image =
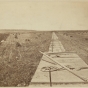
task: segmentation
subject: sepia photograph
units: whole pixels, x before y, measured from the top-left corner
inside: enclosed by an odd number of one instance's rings
[[[29,88],[36,87],[65,87],[88,87],[88,0],[0,0],[0,87],[31,87]]]

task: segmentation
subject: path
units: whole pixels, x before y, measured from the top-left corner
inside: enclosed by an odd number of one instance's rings
[[[49,51],[50,52],[45,53],[54,59],[58,61],[56,62],[58,62],[69,68],[71,70],[80,76],[84,78],[88,78],[88,69],[81,69],[79,68],[88,67],[84,61],[75,53],[70,52],[66,52],[63,46],[59,40],[58,39],[58,38],[54,32],[52,34],[52,40],[50,44]],[[46,56],[43,55],[43,56],[34,75],[31,81],[30,86],[49,86],[49,73],[47,72],[42,72],[41,69],[42,67],[51,66],[57,67],[58,66],[54,64],[53,61],[49,60]],[[59,85],[57,84],[64,83],[80,83],[84,81],[82,80],[76,76],[66,70],[59,70],[61,71],[56,71],[52,72],[52,81],[53,85],[55,84]],[[61,68],[61,66],[58,67]]]

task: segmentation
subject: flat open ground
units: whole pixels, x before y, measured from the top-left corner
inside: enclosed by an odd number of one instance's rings
[[[51,75],[52,80],[51,78],[53,86],[71,86],[72,83],[73,85],[74,86],[88,86],[88,84],[84,84],[86,82],[83,80],[87,78],[88,78],[88,65],[77,55],[76,50],[74,53],[72,50],[68,51],[66,51],[61,43],[58,38],[56,34],[53,31],[52,36],[52,40],[50,44],[49,50],[50,51],[45,53],[46,55],[48,54],[52,59],[53,60],[54,60],[67,67],[73,72],[80,76],[80,77],[77,76],[73,74],[68,71],[63,69],[61,70],[57,70],[51,73],[52,77]],[[61,69],[62,67],[59,65],[58,67],[57,64],[51,64],[55,62],[51,61],[50,60],[50,59],[43,55],[43,56],[34,75],[31,81],[31,86],[40,86],[38,85],[45,86],[49,86],[49,72],[43,72],[41,69],[44,67],[51,67],[49,66],[57,67]],[[71,84],[69,85],[63,85],[64,84]],[[80,79],[81,76],[83,79]],[[61,83],[62,85],[60,85]],[[83,85],[82,84],[83,82]]]
[[[59,40],[60,40],[66,51],[75,51],[88,65],[88,31],[66,31],[64,32],[56,32],[56,36],[57,35]]]
[[[2,43],[0,47],[0,75],[1,73],[0,78],[0,86],[25,86],[29,85],[30,81],[31,81],[32,77],[34,74],[37,67],[42,56],[41,52],[40,54],[39,51],[39,50],[43,51],[47,51],[48,49],[51,37],[51,32],[27,32],[29,31],[25,32],[26,31],[22,32],[15,32],[11,31],[8,35],[7,39],[3,42]]]
[[[43,65],[39,67],[41,67],[47,63],[44,61],[41,62],[42,57],[43,58],[46,59],[39,51],[51,53],[52,51],[57,52],[57,51],[62,52],[62,51],[65,52],[75,52],[75,54],[73,55],[69,53],[69,54],[68,56],[67,54],[67,59],[71,59],[72,63],[70,62],[69,61],[69,65],[72,65],[73,61],[74,62],[73,66],[74,68],[75,62],[79,62],[76,64],[80,64],[81,63],[78,63],[82,61],[82,65],[80,65],[80,66],[75,69],[74,70],[74,71],[78,69],[77,68],[85,66],[84,67],[88,64],[88,32],[86,31],[63,31],[55,32],[59,41],[59,43],[55,42],[53,42],[57,45],[55,45],[53,51],[52,48],[52,41],[51,41],[53,37],[52,36],[52,32],[48,32],[32,31],[33,32],[27,31],[18,31],[20,32],[14,31],[10,31],[5,33],[5,32],[0,34],[0,42],[1,40],[0,51],[0,86],[13,86],[11,87],[18,86],[29,86],[31,83],[33,79],[34,75],[38,69],[37,69],[40,63],[41,64]],[[57,81],[59,80],[55,78],[57,78],[59,77],[60,80],[60,82],[67,81],[65,80],[69,81],[70,78],[68,78],[69,74],[74,80],[73,81],[75,82],[75,80],[78,81],[82,82],[81,81],[80,79],[76,80],[74,75],[74,77],[70,75],[70,73],[65,76],[69,79],[64,80],[64,74],[62,73],[67,71],[65,70],[62,71],[64,72],[59,73],[60,72],[53,73],[53,75],[62,74],[63,74],[63,78],[62,78],[58,76],[58,77],[53,77],[53,79],[56,83],[56,86],[58,86]],[[82,77],[87,78],[88,76],[84,74],[84,70],[85,70],[87,75],[87,68],[83,68],[82,67],[81,74],[79,73],[77,74],[84,76]],[[61,55],[58,61],[59,62],[67,61],[66,63],[70,60],[64,60],[64,55]],[[49,82],[48,74],[46,73],[45,72],[46,76],[45,74],[46,79],[43,79],[43,81]],[[75,56],[71,58],[68,58],[68,57],[72,56],[70,55]],[[74,57],[77,57],[76,58],[76,60],[73,60],[73,59]],[[53,57],[51,54],[51,57],[57,58],[53,55]],[[45,86],[50,86],[47,84],[45,84]],[[39,86],[42,86],[40,83]],[[65,57],[66,59],[66,54]],[[52,64],[47,64],[50,65]],[[70,85],[72,86],[71,83]],[[83,85],[78,85],[81,86]],[[2,40],[4,40],[3,42]],[[42,74],[44,74],[43,72]],[[5,37],[2,37],[3,36]],[[38,78],[37,79],[38,81]]]

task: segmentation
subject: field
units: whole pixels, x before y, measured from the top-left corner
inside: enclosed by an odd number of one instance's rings
[[[42,54],[38,51],[47,52],[49,50],[50,42],[51,42],[52,32],[42,31],[24,31],[20,32],[22,31],[17,32],[19,31],[12,32],[14,31],[11,31],[7,33],[1,33],[0,36],[0,86],[3,87],[12,87],[19,86],[17,87],[25,86],[29,86],[32,78],[42,57]],[[88,32],[86,31],[58,31],[56,32],[55,32],[58,37],[58,38],[61,42],[67,52],[71,51],[77,53],[88,65]],[[4,40],[3,42],[1,41]]]
[[[11,86],[11,87],[16,86],[27,86],[29,85],[33,75],[35,72],[40,60],[42,56],[43,55],[38,52],[41,51],[48,51],[48,49],[51,39],[50,41],[51,37],[51,32],[36,32],[20,33],[13,33],[13,31],[11,35],[11,32],[8,37],[5,42],[2,43],[0,47],[0,86],[5,86],[3,87],[8,86],[6,87]]]
[[[2,40],[6,40],[6,38],[7,38],[9,34],[5,33],[0,33],[0,45]]]
[[[88,63],[88,31],[65,31],[63,32],[56,32],[57,35],[59,39],[63,45],[67,52],[68,51],[72,51],[78,54],[86,63],[87,65]]]

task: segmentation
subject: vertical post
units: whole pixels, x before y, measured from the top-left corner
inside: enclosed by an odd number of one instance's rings
[[[52,41],[51,39],[52,43],[51,47],[52,45],[52,53],[53,51],[53,38],[54,40],[53,35],[53,31],[52,34]]]
[[[52,40],[52,53],[53,51],[53,38]]]
[[[51,75],[51,71],[49,71],[49,75],[50,81],[50,87],[52,87]]]

